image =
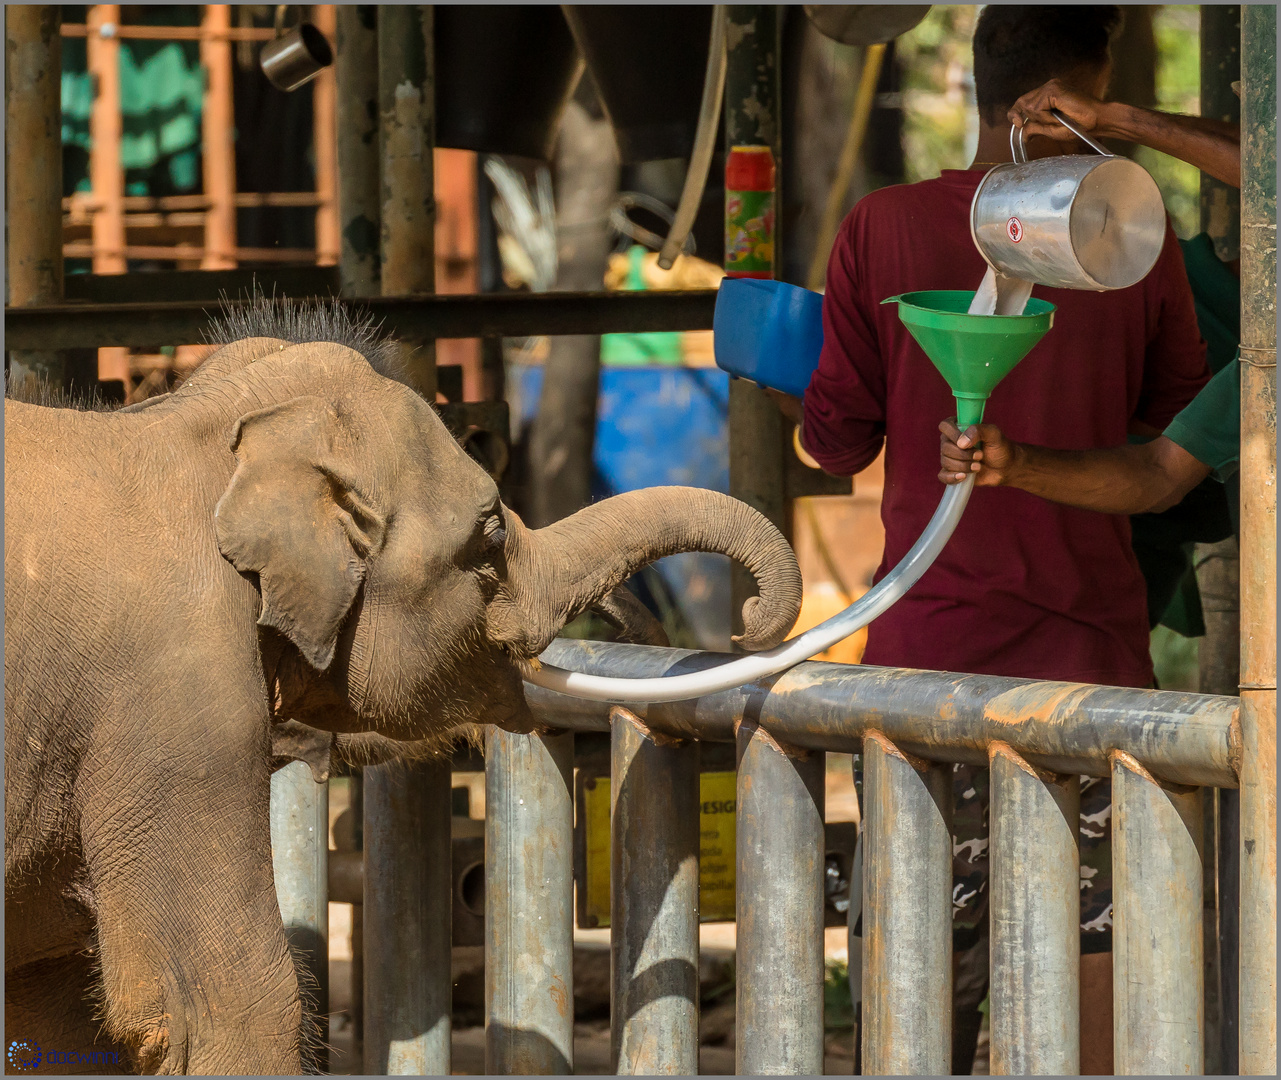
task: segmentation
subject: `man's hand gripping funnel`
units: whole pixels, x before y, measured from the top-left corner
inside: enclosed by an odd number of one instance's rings
[[[972,315],[967,313],[975,294],[970,291],[922,291],[902,294],[882,302],[899,304],[899,318],[949,385],[956,400],[958,425],[962,429],[981,422],[987,399],[1003,377],[1039,342],[1052,326],[1054,305],[1036,298],[1028,299],[1022,315]]]
[[[825,650],[866,626],[900,599],[933,563],[956,527],[973,488],[973,477],[946,488],[935,515],[910,552],[881,581],[842,613],[771,650],[737,658],[716,667],[667,677],[636,679],[585,675],[545,664],[525,678],[542,687],[581,698],[622,703],[658,703],[692,699],[773,676]],[[911,292],[884,302],[899,302],[899,316],[954,391],[961,427],[981,421],[985,401],[998,383],[1051,327],[1054,306],[1042,300],[1030,299],[1022,316],[967,315],[974,292]],[[727,288],[740,282],[723,283],[720,296],[730,302],[723,307],[718,297],[715,329],[717,362],[721,367],[767,385],[785,384],[795,394],[799,372],[813,372],[821,349],[821,325],[816,339],[813,319],[785,319],[773,313],[730,332],[732,306],[756,295]],[[744,340],[743,355],[727,356],[725,349],[732,339]],[[761,300],[780,291],[776,288],[760,293]],[[781,366],[790,370],[782,379],[774,369]],[[768,338],[770,347],[762,350],[761,341]]]

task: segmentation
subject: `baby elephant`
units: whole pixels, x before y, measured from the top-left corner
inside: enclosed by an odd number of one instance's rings
[[[744,647],[765,649],[782,641],[798,614],[802,582],[790,547],[761,515],[725,495],[687,488],[652,489],[610,498],[548,528],[531,532],[500,502],[494,482],[458,446],[426,401],[393,376],[385,347],[336,308],[302,309],[259,301],[217,325],[221,348],[176,392],[111,414],[5,401],[6,1025],[10,1038],[92,1055],[93,1072],[114,1052],[123,1071],[293,1074],[301,1071],[303,1009],[274,891],[268,818],[272,728],[289,720],[332,732],[448,744],[453,730],[474,722],[530,730],[520,674],[566,624],[650,561],[687,549],[726,553],[754,571],[761,594],[745,611]]]

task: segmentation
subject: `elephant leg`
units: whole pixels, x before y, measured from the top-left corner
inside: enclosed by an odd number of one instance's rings
[[[194,740],[199,766],[111,770],[117,790],[99,792],[88,804],[115,808],[107,819],[82,817],[82,843],[94,897],[107,1031],[129,1047],[142,1072],[224,1074],[296,1074],[302,1071],[300,1044],[302,1013],[298,982],[276,900],[270,852],[266,723],[254,745],[237,747],[231,738],[216,748]]]
[[[130,1059],[123,1045],[107,1036],[97,1010],[96,972],[93,958],[82,953],[46,958],[5,973],[5,1027],[9,1043],[25,1042],[42,1056],[35,1073],[116,1075],[129,1072]],[[13,1061],[8,1071],[16,1071]]]

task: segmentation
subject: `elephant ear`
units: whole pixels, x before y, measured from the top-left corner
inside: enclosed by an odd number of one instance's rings
[[[238,465],[215,510],[216,536],[221,553],[238,571],[257,573],[263,605],[257,625],[274,628],[290,640],[314,668],[322,672],[331,665],[341,627],[364,580],[367,559],[381,547],[386,521],[371,505],[352,478],[355,464],[335,410],[320,398],[307,395],[245,415],[237,420],[230,443]]]

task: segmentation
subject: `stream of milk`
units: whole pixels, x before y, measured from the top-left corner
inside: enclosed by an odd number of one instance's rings
[[[1030,281],[1006,276],[997,272],[989,265],[968,310],[969,315],[1022,315],[1033,285]]]

